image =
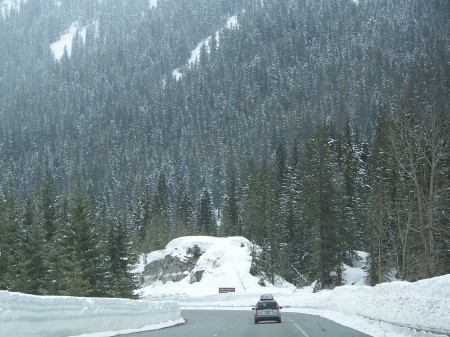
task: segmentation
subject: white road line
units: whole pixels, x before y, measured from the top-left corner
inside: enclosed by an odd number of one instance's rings
[[[298,325],[290,319],[290,320],[294,325],[305,337],[309,337],[309,336],[304,330],[303,332],[303,328],[302,330],[299,325]]]

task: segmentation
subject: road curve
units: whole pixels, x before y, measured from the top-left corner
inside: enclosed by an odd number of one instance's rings
[[[169,328],[146,332],[136,333],[120,336],[135,337],[247,337],[251,336],[266,337],[369,337],[371,336],[351,329],[321,317],[297,313],[282,313],[282,323],[270,322],[254,323],[252,310],[182,310],[182,317],[186,320],[185,324]]]

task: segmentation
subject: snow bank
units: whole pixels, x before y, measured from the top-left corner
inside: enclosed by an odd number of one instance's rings
[[[380,284],[374,287],[362,286],[346,286],[338,287],[332,291],[322,291],[318,293],[302,293],[293,297],[284,297],[281,302],[297,308],[302,308],[301,312],[316,313],[345,325],[352,326],[373,336],[395,336],[420,336],[425,335],[424,331],[450,335],[450,275],[443,276],[419,281],[413,283],[400,281]],[[361,328],[361,318],[366,320],[365,328]],[[431,333],[426,336],[433,336]]]
[[[328,308],[340,312],[352,312],[371,319],[422,330],[442,332],[450,335],[450,275],[433,278],[412,283],[402,282],[384,283],[374,287],[356,287],[348,286],[338,287],[334,291],[321,293],[305,302],[301,306],[312,308],[321,308],[325,302]]]
[[[4,291],[0,291],[0,337],[43,337],[59,337],[77,335],[97,332],[141,328],[148,325],[180,320],[180,308],[178,302],[168,301],[128,300],[124,299],[85,298],[50,296],[36,296]]]

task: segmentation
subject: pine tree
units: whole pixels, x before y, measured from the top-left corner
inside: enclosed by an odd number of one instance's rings
[[[284,275],[289,282],[304,284],[306,275],[308,274],[305,261],[310,251],[308,244],[310,235],[306,228],[304,221],[302,221],[302,216],[300,204],[301,200],[300,167],[300,161],[297,141],[291,147],[290,155],[287,166],[286,175],[283,191],[281,198],[281,210],[282,222],[287,234],[288,253],[289,257],[287,262],[290,268],[288,273]]]
[[[125,298],[135,298],[134,291],[137,287],[137,282],[131,271],[131,267],[136,260],[131,252],[131,249],[127,233],[124,216],[121,216],[112,223],[108,237],[108,256],[110,263],[110,269],[108,273],[111,278],[109,283],[111,296]]]
[[[89,277],[84,269],[82,261],[74,254],[69,261],[70,265],[69,269],[65,270],[64,277],[65,289],[61,291],[62,296],[63,295],[81,297],[87,297],[92,295],[93,293],[92,285],[89,281]]]
[[[18,245],[20,236],[19,227],[17,223],[18,215],[16,190],[10,183],[8,194],[0,199],[0,279],[0,289],[14,291],[19,274],[18,275],[20,261],[15,251]]]
[[[147,233],[147,229],[151,219],[152,213],[152,202],[151,189],[149,184],[146,184],[144,188],[141,196],[140,196],[134,211],[133,218],[134,216],[135,227],[139,244],[145,243]]]
[[[190,194],[187,188],[186,184],[183,183],[179,190],[178,197],[178,201],[176,206],[175,217],[175,228],[176,226],[175,236],[178,237],[193,234],[195,229],[193,228],[194,222],[193,207]]]
[[[164,173],[161,173],[158,182],[155,193],[153,197],[151,217],[147,230],[145,248],[151,250],[155,250],[162,249],[172,237],[174,230],[172,227],[170,216],[170,203],[168,187],[166,182]]]
[[[156,216],[161,216],[167,221],[167,225],[169,228],[168,232],[170,232],[169,222],[170,218],[170,203],[169,192],[164,173],[161,173],[159,177],[155,193],[153,200],[152,210],[153,216],[158,215]]]
[[[220,228],[220,234],[225,237],[228,236],[242,235],[242,231],[240,217],[240,199],[238,193],[238,183],[234,167],[232,164],[226,183],[226,193],[224,197],[222,215],[222,222]]]
[[[207,187],[205,179],[203,179],[198,199],[197,224],[198,231],[204,235],[217,236],[217,229],[214,209],[213,208],[212,200],[210,192]]]
[[[331,149],[335,140],[330,137],[330,126],[318,124],[315,129],[314,138],[307,142],[302,166],[303,176],[302,182],[303,198],[302,197],[304,220],[311,229],[311,261],[310,269],[313,273],[312,277],[317,277],[323,287],[329,287],[340,283],[340,257],[345,251],[346,241],[339,232],[345,224],[343,222],[342,206],[340,204],[340,198],[342,194],[341,181],[337,168],[337,162]],[[337,273],[337,277],[332,277],[333,273]]]
[[[45,172],[44,180],[42,185],[41,200],[42,219],[45,230],[45,239],[48,243],[52,241],[56,231],[56,216],[57,212],[56,207],[56,197],[55,195],[53,178],[47,161]]]
[[[62,198],[58,215],[57,226],[53,241],[48,246],[46,264],[47,267],[46,286],[50,294],[63,295],[68,295],[66,282],[67,278],[65,272],[70,269],[73,247],[73,233],[69,217],[69,203],[68,196],[64,195]]]
[[[263,162],[259,168],[251,168],[251,174],[244,192],[242,217],[243,227],[243,234],[262,249],[259,253],[259,263],[261,270],[255,272],[260,274],[272,283],[275,283],[277,275],[283,274],[283,259],[284,255],[281,251],[282,240],[280,240],[281,234],[281,228],[279,218],[279,210],[277,206],[274,189],[274,181],[269,172],[267,163]]]
[[[362,249],[361,221],[362,201],[363,196],[361,195],[362,189],[360,185],[361,180],[360,175],[362,174],[358,156],[356,152],[356,146],[350,123],[348,121],[345,126],[344,133],[339,137],[338,146],[338,150],[339,156],[338,160],[342,176],[343,192],[342,198],[343,204],[343,221],[345,225],[339,228],[340,236],[344,241],[343,254],[340,258],[347,264],[351,265],[354,256],[353,251],[355,248]]]
[[[72,244],[70,248],[68,269],[66,272],[66,293],[76,296],[101,296],[97,284],[101,275],[97,274],[102,257],[98,248],[99,236],[94,218],[92,212],[91,204],[80,182],[78,182],[70,209],[70,237]]]
[[[45,282],[46,278],[46,270],[45,259],[47,258],[46,253],[45,236],[44,232],[35,216],[34,205],[31,199],[26,200],[23,218],[23,222],[21,226],[22,230],[20,237],[21,239],[20,252],[16,252],[21,256],[22,261],[19,266],[21,275],[18,279],[18,288],[20,292],[39,295],[48,293]]]
[[[394,226],[392,222],[393,216],[393,200],[396,194],[397,176],[395,165],[395,161],[392,155],[392,148],[390,140],[390,136],[389,125],[391,121],[388,117],[386,111],[383,111],[378,120],[376,136],[372,149],[372,153],[369,163],[369,177],[371,189],[368,199],[368,214],[367,218],[370,224],[371,232],[370,239],[371,239],[368,271],[370,283],[374,285],[385,281],[394,265],[391,259],[392,255],[392,234]]]

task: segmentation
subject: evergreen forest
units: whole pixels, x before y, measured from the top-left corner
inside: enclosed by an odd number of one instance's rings
[[[255,244],[252,274],[261,276],[261,283],[274,282],[280,276],[300,287],[316,280],[325,288],[342,284],[343,263],[350,264],[360,250],[370,253],[366,272],[371,285],[395,279],[414,281],[450,273],[450,2],[446,0],[162,0],[101,0],[19,0],[0,4],[0,289],[35,294],[133,298],[139,283],[132,270],[140,254],[163,248],[172,239],[183,235],[244,236]],[[72,26],[78,27],[71,44],[58,58],[51,47]],[[194,62],[188,62],[196,46],[200,49]],[[233,16],[235,23],[226,25]]]

